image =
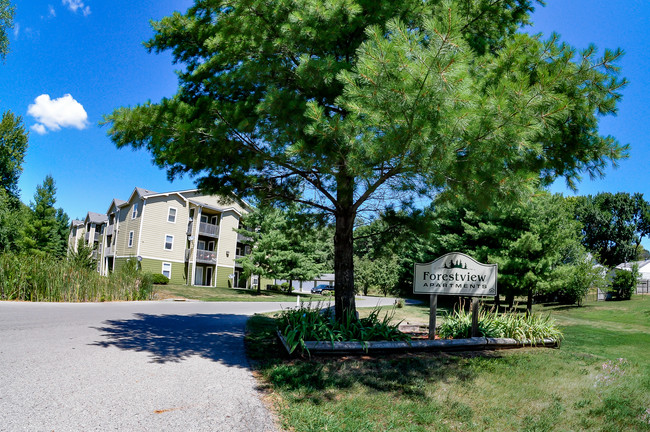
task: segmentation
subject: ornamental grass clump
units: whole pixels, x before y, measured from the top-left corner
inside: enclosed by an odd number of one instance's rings
[[[521,341],[527,341],[533,344],[544,339],[553,339],[559,342],[563,335],[549,315],[544,316],[536,314],[527,315],[511,311],[500,314],[495,311],[487,311],[481,310],[478,317],[478,331],[481,336],[492,338],[509,338]],[[438,334],[443,338],[469,338],[471,334],[471,328],[472,316],[470,311],[465,311],[462,307],[455,310],[453,314],[447,317],[438,330]]]
[[[356,341],[360,342],[375,341],[403,341],[410,340],[409,336],[398,330],[399,324],[390,324],[393,313],[386,313],[383,318],[379,317],[380,310],[376,308],[367,317],[359,319],[353,314],[346,315],[343,320],[339,321],[334,318],[331,309],[322,310],[320,302],[315,305],[303,303],[299,309],[285,310],[277,315],[280,332],[286,340],[290,353],[299,348],[301,352],[308,351],[305,344],[306,341],[326,341],[332,343],[340,341]]]

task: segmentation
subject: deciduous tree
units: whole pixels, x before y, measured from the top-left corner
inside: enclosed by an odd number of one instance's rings
[[[575,197],[575,217],[583,224],[583,243],[588,250],[598,257],[599,262],[611,268],[621,263],[636,260],[642,238],[650,234],[650,206],[640,193],[632,194],[621,192],[615,194],[609,193],[601,193],[594,196]]]
[[[598,116],[614,113],[624,81],[619,79],[616,61],[622,52],[606,50],[600,58],[592,45],[580,53],[554,36],[547,39],[521,32],[534,6],[531,0],[458,1],[384,0],[237,0],[233,1],[199,0],[184,14],[176,13],[153,24],[156,35],[145,45],[153,52],[171,51],[175,62],[182,64],[178,92],[173,98],[117,110],[106,118],[112,138],[118,147],[148,148],[158,165],[167,169],[170,178],[187,172],[199,176],[198,186],[204,190],[285,202],[300,202],[335,219],[336,316],[354,311],[353,230],[358,213],[376,203],[420,195],[459,194],[478,199],[502,198],[529,193],[532,185],[562,176],[573,182],[584,171],[598,176],[607,163],[623,157],[628,150],[613,138],[598,134]]]

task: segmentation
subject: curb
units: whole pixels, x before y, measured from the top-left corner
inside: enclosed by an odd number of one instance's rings
[[[321,354],[325,355],[383,353],[428,351],[432,352],[467,351],[513,349],[527,347],[545,347],[552,348],[559,347],[559,341],[554,339],[545,339],[533,341],[529,340],[518,340],[506,338],[496,338],[474,337],[476,338],[402,341],[376,341],[360,342],[356,341],[342,342],[306,341],[305,348],[311,354]],[[289,355],[293,355],[284,337],[277,331],[278,337]]]

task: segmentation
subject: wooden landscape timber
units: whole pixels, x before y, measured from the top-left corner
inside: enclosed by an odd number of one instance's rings
[[[532,341],[528,340],[518,340],[507,338],[495,338],[473,337],[464,339],[413,340],[409,341],[369,341],[365,342],[355,341],[330,342],[324,341],[305,341],[305,349],[312,355],[338,355],[384,353],[420,352],[424,351],[437,352],[495,350],[534,347],[557,348],[560,344],[558,340],[550,338]],[[277,335],[289,355],[296,355],[290,352],[290,348],[282,334],[278,330]]]

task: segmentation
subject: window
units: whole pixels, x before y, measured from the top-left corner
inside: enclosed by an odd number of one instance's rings
[[[137,216],[138,206],[138,202],[134,203],[132,210],[132,219],[135,219]]]
[[[176,212],[177,212],[176,208],[171,207],[169,208],[168,217],[168,222],[171,223],[175,223],[176,219]]]
[[[198,249],[201,250],[205,250],[205,241],[201,240],[199,240],[198,243]]]
[[[167,250],[172,250],[173,248],[173,242],[174,238],[173,235],[165,235],[165,240],[164,249]]]
[[[134,231],[130,231],[129,233],[128,240],[128,246],[129,248],[133,246]]]
[[[172,267],[171,263],[165,262],[163,262],[162,265],[162,274],[168,278],[171,279],[171,271]]]

